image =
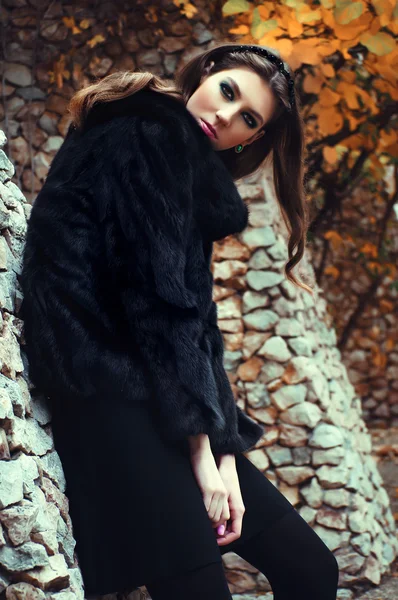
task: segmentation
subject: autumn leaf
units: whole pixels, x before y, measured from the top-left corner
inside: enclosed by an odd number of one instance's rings
[[[361,16],[365,8],[363,2],[353,2],[349,0],[336,0],[336,6],[333,12],[336,22],[342,25],[345,25],[350,23],[354,20]]]
[[[330,107],[335,105],[339,103],[341,99],[341,95],[335,92],[325,85],[321,90],[319,96],[319,102],[321,106],[326,107]]]
[[[369,32],[365,32],[360,38],[360,42],[376,55],[381,56],[391,53],[395,49],[396,45],[393,37],[389,34],[384,32],[380,32],[375,35],[371,35]]]
[[[62,20],[66,27],[70,29],[73,35],[77,34],[82,33],[82,30],[77,26],[75,22],[75,18],[73,16],[71,17],[63,17]]]
[[[338,155],[337,151],[335,147],[325,146],[323,149],[323,155],[326,161],[330,164],[336,164],[338,161]]]
[[[377,258],[378,254],[378,252],[377,248],[374,244],[367,242],[369,243],[365,243],[360,249],[360,253],[361,252],[368,255],[374,257],[372,258]]]
[[[335,266],[331,265],[327,267],[326,267],[324,271],[325,274],[331,276],[336,280],[339,278],[340,274],[340,272]]]
[[[337,231],[330,230],[326,232],[325,232],[323,237],[330,242],[333,249],[333,250],[337,250],[344,244],[344,240]]]
[[[238,26],[239,27],[229,29],[229,33],[237,35],[244,35],[248,33],[249,31],[249,27],[246,25],[242,24]]]
[[[318,126],[322,134],[329,135],[335,133],[341,129],[343,125],[343,116],[335,107],[331,107],[320,110],[318,117]]]
[[[94,37],[87,41],[87,44],[91,49],[100,43],[105,41],[105,37],[101,34],[98,34],[94,36]]]
[[[88,29],[92,24],[92,23],[91,19],[86,19],[88,18],[84,19],[79,23],[80,28],[86,30],[84,29]]]
[[[249,10],[250,6],[249,2],[246,0],[228,0],[222,7],[222,13],[225,15],[230,15],[243,12]]]

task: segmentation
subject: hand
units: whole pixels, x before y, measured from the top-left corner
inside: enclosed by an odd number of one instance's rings
[[[205,506],[209,517],[214,527],[216,527],[230,518],[230,515],[227,498],[227,491],[222,480],[213,455],[210,451],[206,452],[200,451],[201,452],[191,453],[191,466],[197,482],[202,494]]]
[[[228,502],[230,514],[230,521],[225,522],[221,520],[214,525],[218,536],[217,540],[218,546],[225,546],[238,539],[241,535],[243,518],[245,511],[239,483],[239,480],[236,468],[235,455],[223,455],[217,463],[218,470],[222,480],[228,493]],[[226,527],[224,532],[219,528],[223,525]]]

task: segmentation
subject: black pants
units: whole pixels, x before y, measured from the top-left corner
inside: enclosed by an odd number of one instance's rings
[[[338,580],[338,566],[334,556],[321,539],[293,507],[292,509],[274,522],[240,544],[238,539],[233,544],[233,551],[266,576],[271,585],[275,600],[336,600]],[[160,579],[147,583],[146,587],[153,600],[232,600],[222,562],[213,562],[198,569],[176,576]]]

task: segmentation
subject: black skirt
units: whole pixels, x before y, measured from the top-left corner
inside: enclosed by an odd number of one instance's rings
[[[159,577],[172,576],[222,559],[222,555],[233,550],[234,544],[219,546],[191,467],[187,444],[169,444],[162,438],[151,414],[145,405],[132,402],[112,402],[112,398],[99,398],[95,404],[77,403],[71,398],[56,402],[52,408],[52,425],[55,447],[61,459],[66,480],[66,492],[76,545],[76,552],[83,578],[86,595],[101,595],[133,589]],[[243,454],[236,454],[236,463],[245,510],[239,541],[251,537],[293,508],[291,504],[253,463]]]

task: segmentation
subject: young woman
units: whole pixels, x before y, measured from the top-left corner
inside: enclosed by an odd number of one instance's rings
[[[23,311],[30,379],[51,401],[54,442],[64,468],[69,506],[86,596],[110,593],[145,585],[154,600],[231,600],[221,556],[232,550],[260,571],[270,580],[276,600],[335,600],[338,576],[337,561],[324,543],[272,483],[243,454],[259,441],[264,429],[237,406],[223,364],[223,343],[212,293],[211,255],[213,242],[243,230],[248,224],[248,208],[233,182],[259,168],[271,151],[278,199],[290,233],[286,277],[305,288],[291,272],[303,255],[307,223],[303,187],[303,126],[292,78],[280,59],[262,47],[222,44],[193,58],[178,75],[175,88],[150,73],[114,73],[76,93],[69,106],[73,122],[33,206],[29,222],[21,281],[24,295]]]

